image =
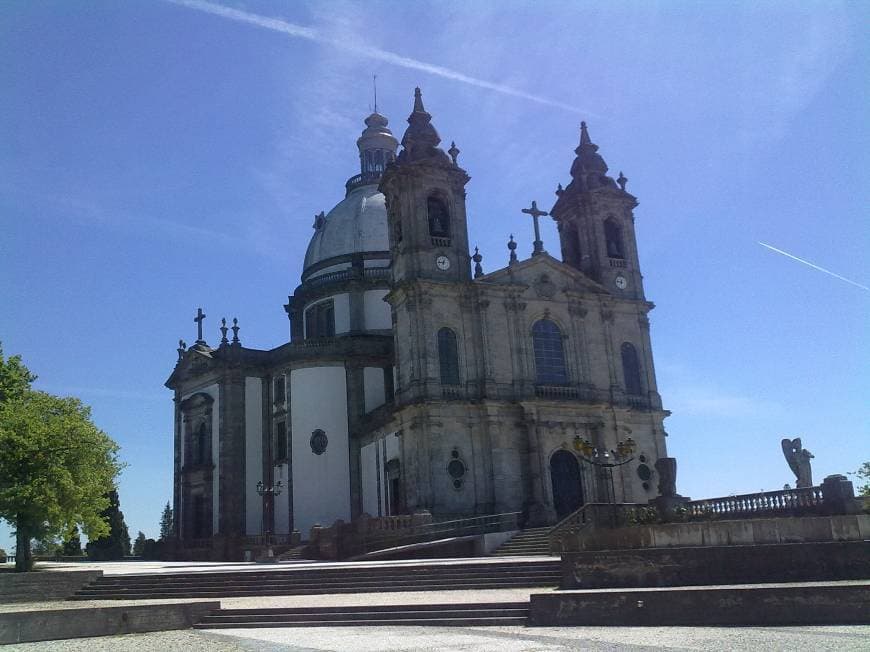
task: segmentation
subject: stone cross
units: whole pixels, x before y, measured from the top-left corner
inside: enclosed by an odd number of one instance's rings
[[[201,308],[197,308],[197,315],[194,319],[194,322],[196,322],[198,327],[198,334],[197,343],[204,343],[203,336],[203,322],[206,316],[203,312]]]
[[[531,201],[531,208],[525,209],[521,209],[523,213],[531,215],[533,219],[535,236],[535,240],[533,244],[533,256],[543,253],[543,244],[540,238],[539,223],[539,217],[549,215],[549,213],[538,209],[535,201]]]

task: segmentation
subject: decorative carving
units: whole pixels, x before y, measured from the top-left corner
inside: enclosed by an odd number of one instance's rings
[[[322,455],[326,450],[328,443],[328,438],[325,432],[321,429],[315,429],[312,433],[309,443],[313,453],[316,455]]]
[[[607,309],[602,309],[600,313],[601,314],[601,318],[604,322],[612,324],[614,321],[614,314],[613,310]]]
[[[783,453],[788,464],[796,477],[796,488],[812,487],[812,473],[810,460],[815,457],[807,450],[802,447],[801,438],[789,439],[784,437],[781,442]]]
[[[577,317],[581,319],[585,318],[588,313],[588,310],[580,305],[570,305],[568,308],[570,314]]]
[[[552,282],[547,274],[543,274],[538,277],[533,286],[538,296],[543,298],[550,299],[556,294],[557,289],[556,285]]]
[[[638,322],[641,328],[645,330],[649,330],[650,326],[650,322],[648,318],[644,315],[642,315],[638,317]]]

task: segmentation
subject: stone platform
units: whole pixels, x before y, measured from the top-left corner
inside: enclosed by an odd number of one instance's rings
[[[676,588],[611,589],[551,592],[530,595],[529,625],[536,626],[698,626],[841,625],[870,624],[870,582],[803,583],[681,587]]]

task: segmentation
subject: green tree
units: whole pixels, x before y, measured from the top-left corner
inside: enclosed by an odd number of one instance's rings
[[[161,515],[160,528],[160,534],[159,538],[161,541],[165,541],[173,536],[174,523],[173,518],[173,511],[168,500]]]
[[[115,489],[108,493],[109,505],[100,515],[109,523],[109,530],[106,534],[92,538],[87,547],[89,559],[100,560],[118,560],[130,554],[130,539],[128,529],[124,519],[123,513],[120,509],[118,493]]]
[[[870,497],[870,462],[864,462],[854,474],[863,484],[859,484],[857,488],[859,496]]]
[[[133,544],[133,555],[141,557],[144,552],[146,544],[146,538],[143,532],[139,531],[137,536]]]
[[[80,535],[78,527],[76,524],[68,535],[63,544],[63,556],[81,556],[82,552]]]
[[[108,523],[100,514],[110,504],[106,492],[112,487],[122,466],[118,459],[118,445],[92,423],[90,409],[74,398],[62,398],[31,389],[30,384],[35,378],[16,355],[5,360],[0,349],[0,518],[12,524],[16,535],[16,571],[32,570],[31,540],[61,536],[77,525],[92,540],[108,532]]]

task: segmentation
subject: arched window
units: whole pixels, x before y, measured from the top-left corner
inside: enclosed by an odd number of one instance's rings
[[[427,206],[429,230],[430,236],[441,238],[450,238],[450,220],[449,213],[445,204],[440,198],[432,196],[427,199]]]
[[[621,354],[626,393],[630,395],[641,395],[642,391],[639,360],[636,349],[631,343],[625,342],[621,346]]]
[[[536,371],[536,380],[537,384],[554,385],[567,385],[568,379],[562,343],[562,335],[559,328],[554,322],[547,319],[543,319],[536,322],[533,326],[532,331]]]
[[[437,336],[441,383],[444,385],[460,385],[460,380],[457,341],[455,333],[450,329],[445,327],[440,329]]]
[[[608,257],[621,259],[625,258],[623,245],[622,230],[614,218],[608,218],[604,223],[604,228],[607,253]]]

